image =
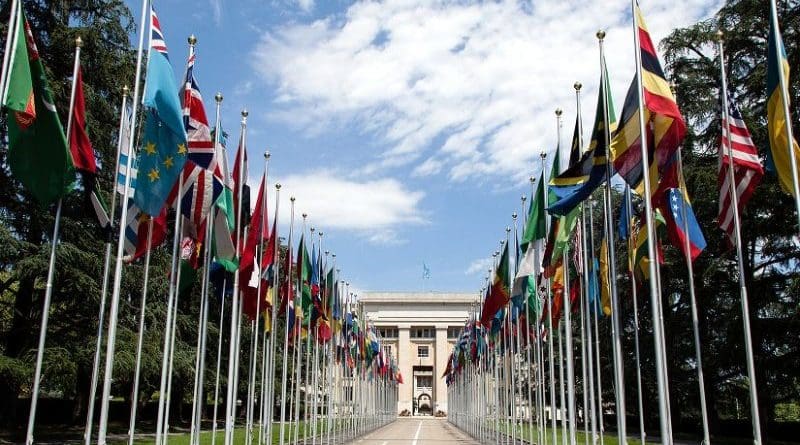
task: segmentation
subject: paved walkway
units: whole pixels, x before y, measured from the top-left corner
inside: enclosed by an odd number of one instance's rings
[[[349,443],[353,445],[455,445],[475,445],[479,443],[472,439],[465,433],[443,419],[399,418],[394,422]]]

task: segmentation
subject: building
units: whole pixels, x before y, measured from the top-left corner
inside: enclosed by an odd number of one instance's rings
[[[445,382],[442,376],[446,368],[449,355],[468,317],[469,312],[478,301],[478,295],[474,293],[454,293],[370,292],[359,295],[359,304],[365,318],[379,330],[384,347],[384,354],[394,357],[404,381],[399,387],[397,413],[435,414],[439,411],[447,413],[447,391]]]

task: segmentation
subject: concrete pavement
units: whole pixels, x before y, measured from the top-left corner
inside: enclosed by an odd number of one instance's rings
[[[455,445],[475,445],[479,443],[468,436],[468,435],[449,423],[445,419],[427,418],[406,418],[400,417],[394,422],[357,439],[349,443],[353,445]]]

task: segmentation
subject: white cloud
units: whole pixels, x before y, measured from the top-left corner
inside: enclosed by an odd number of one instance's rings
[[[493,263],[493,259],[490,257],[475,260],[471,262],[465,271],[465,274],[470,276],[479,275],[485,273],[491,267]]]
[[[296,0],[299,7],[303,10],[307,12],[311,11],[313,9],[315,2],[315,0]]]
[[[388,0],[381,2],[356,2],[342,14],[307,23],[286,25],[262,36],[253,53],[253,65],[260,77],[278,89],[275,117],[316,133],[327,128],[355,123],[355,128],[386,146],[383,151],[367,161],[369,174],[411,164],[415,176],[445,174],[454,182],[495,175],[519,182],[528,177],[541,148],[555,148],[554,111],[558,106],[565,110],[565,130],[571,127],[575,112],[573,82],[579,79],[584,85],[584,122],[592,122],[599,71],[596,29],[607,30],[606,53],[618,112],[633,71],[633,47],[629,3],[610,4],[601,0],[543,0],[530,4],[510,0],[494,2],[403,0]],[[642,7],[656,42],[677,26],[684,26],[715,11],[722,0],[650,0]]]
[[[424,192],[410,190],[398,181],[393,179],[359,180],[352,179],[327,171],[312,171],[276,178],[281,184],[280,222],[287,224],[290,220],[290,197],[296,197],[295,208],[296,224],[302,220],[300,215],[307,212],[309,226],[314,226],[324,231],[345,231],[352,232],[373,244],[390,245],[402,244],[407,242],[400,237],[401,228],[408,225],[417,225],[426,223],[423,211],[419,208]],[[257,190],[258,180],[249,181],[253,190]],[[274,202],[269,202],[270,214],[273,215]],[[270,190],[274,190],[274,178],[269,185]],[[269,201],[274,200],[274,192],[270,192]]]
[[[222,18],[223,8],[223,4],[224,0],[209,0],[210,6],[212,11],[215,24],[218,26],[220,25]]]

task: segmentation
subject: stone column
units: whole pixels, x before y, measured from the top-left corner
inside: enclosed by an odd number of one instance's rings
[[[412,360],[415,353],[411,351],[410,332],[410,324],[400,324],[398,327],[398,336],[397,359],[399,369],[403,379],[403,383],[399,385],[398,392],[398,414],[404,410],[412,411],[413,385],[413,365]]]
[[[433,390],[434,394],[433,409],[433,414],[440,410],[447,413],[447,389],[445,381],[441,376],[445,371],[450,351],[447,336],[447,325],[436,325],[436,332],[434,349],[433,353],[435,362],[433,373]]]

